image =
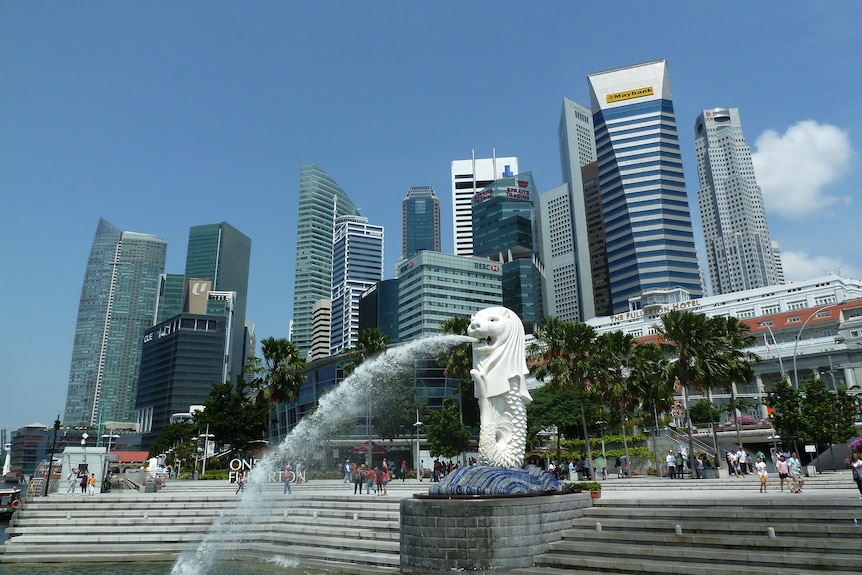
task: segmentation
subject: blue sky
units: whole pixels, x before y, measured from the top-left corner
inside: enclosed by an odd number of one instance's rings
[[[843,275],[862,279],[862,261],[855,236],[860,220],[862,116],[859,112],[862,3],[732,2],[712,6],[694,2],[290,2],[0,2],[0,7],[0,196],[3,205],[0,361],[0,427],[11,429],[35,422],[49,423],[63,411],[79,294],[87,257],[99,216],[124,230],[155,234],[168,240],[167,272],[183,273],[189,226],[227,221],[253,239],[248,311],[259,337],[286,337],[291,316],[299,168],[304,162],[320,165],[347,191],[371,222],[385,225],[387,278],[400,254],[400,204],[409,186],[432,185],[441,201],[444,251],[451,251],[450,161],[478,155],[518,156],[521,170],[532,172],[540,192],[561,183],[556,131],[564,96],[589,106],[587,74],[658,59],[667,59],[695,229],[701,247],[692,129],[698,112],[713,107],[738,107],[765,198],[772,238],[781,243],[787,279],[805,279],[838,269]]]

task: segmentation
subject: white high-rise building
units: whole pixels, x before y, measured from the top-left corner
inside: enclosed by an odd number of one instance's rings
[[[591,110],[565,97],[558,132],[560,149],[563,184],[539,195],[539,228],[541,252],[546,277],[543,302],[546,316],[558,318],[565,321],[583,321],[596,315],[591,274],[591,263],[582,167],[596,161],[596,153]]]
[[[376,225],[369,224],[367,218],[359,216],[340,216],[335,219],[332,254],[330,355],[335,355],[355,345],[359,329],[359,306],[360,296],[371,287],[383,280],[384,242],[384,227]]]
[[[451,163],[454,247],[454,255],[473,256],[472,202],[474,194],[489,185],[494,181],[503,177],[510,177],[518,174],[518,157],[509,157],[497,158],[494,151],[491,158],[477,159],[474,151],[472,159],[462,160],[456,160]]]
[[[713,293],[717,295],[780,284],[773,246],[770,237],[761,190],[756,181],[750,150],[743,135],[738,108],[717,108],[703,111],[695,121],[695,146],[700,187],[697,194],[705,240],[707,258]]]

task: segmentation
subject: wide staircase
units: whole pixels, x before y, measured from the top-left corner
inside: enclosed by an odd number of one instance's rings
[[[390,496],[352,495],[352,486],[335,486],[323,497],[313,483],[293,487],[293,495],[283,495],[281,485],[266,485],[256,492],[238,496],[227,482],[196,482],[195,489],[185,489],[181,482],[171,482],[156,493],[121,492],[91,496],[53,495],[47,498],[33,498],[18,510],[7,530],[9,540],[0,553],[0,564],[120,561],[173,561],[184,552],[218,553],[221,559],[276,557],[295,559],[302,564],[335,566],[340,574],[397,573],[399,562],[399,486],[393,486]],[[206,538],[208,545],[199,547]]]
[[[723,493],[721,497],[710,497],[708,492],[686,491],[702,481],[674,481],[680,490],[667,496],[640,497],[636,494],[607,493],[562,533],[562,540],[552,543],[548,552],[534,558],[534,567],[512,571],[519,575],[577,575],[589,573],[642,574],[696,574],[715,575],[766,574],[784,575],[826,573],[841,575],[859,572],[858,553],[862,545],[862,503],[855,489],[848,489],[846,476],[843,483],[818,481],[806,494],[781,493],[777,488],[761,495],[754,484],[754,491]]]

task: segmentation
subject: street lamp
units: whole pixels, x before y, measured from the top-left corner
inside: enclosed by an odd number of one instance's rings
[[[53,437],[48,469],[45,483],[44,496],[48,496],[49,484],[50,480],[52,471],[52,466],[55,449],[57,434],[61,424],[58,413],[57,419],[55,420],[53,430],[54,428],[54,433]]]
[[[604,434],[604,427],[608,422],[604,420],[600,420],[595,423],[600,426],[601,439],[602,447],[602,457],[606,459],[605,445]]]
[[[768,330],[772,339],[776,349],[776,353],[779,364],[782,380],[785,380],[786,378],[785,372],[779,347],[777,341],[771,328],[765,321],[762,325]],[[794,361],[795,359],[795,351],[794,353]]]
[[[206,471],[206,466],[208,455],[208,447],[209,439],[215,435],[209,434],[209,424],[207,424],[206,433],[198,437],[204,438],[204,444],[203,459],[202,472],[201,476],[205,475]]]
[[[813,318],[822,311],[837,305],[835,303],[819,308],[810,314],[801,327],[796,337],[793,354],[794,389],[798,389],[799,385],[797,367],[797,351],[799,342],[803,331],[811,319]]]
[[[83,451],[83,463],[85,467],[87,462],[86,459],[86,441],[89,437],[88,433],[84,432],[82,435],[81,444]]]
[[[417,474],[417,479],[421,481],[423,470],[421,469],[420,454],[420,445],[419,434],[420,428],[423,424],[419,418],[419,412],[417,408],[416,413],[416,422],[413,424],[416,430],[416,455],[415,459]]]

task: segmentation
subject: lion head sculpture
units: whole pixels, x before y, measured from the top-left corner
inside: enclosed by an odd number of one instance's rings
[[[524,383],[524,375],[528,373],[524,347],[524,329],[520,318],[510,309],[503,307],[490,307],[479,311],[472,318],[466,334],[478,340],[473,344],[473,360],[475,368],[484,375],[487,385],[486,393],[488,397],[506,394],[510,388],[509,379],[515,377],[521,380],[519,395],[527,402],[532,401]]]

